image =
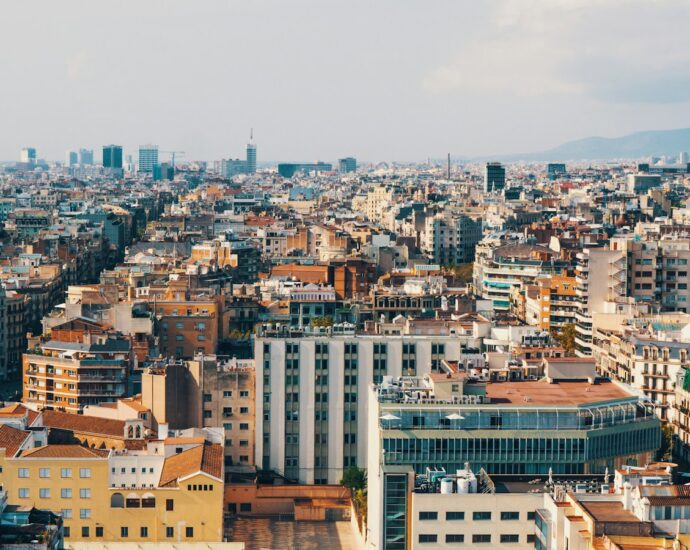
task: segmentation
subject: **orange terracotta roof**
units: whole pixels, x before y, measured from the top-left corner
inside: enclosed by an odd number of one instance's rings
[[[222,479],[223,463],[223,449],[221,445],[205,443],[166,458],[159,482],[159,486],[164,487],[177,487],[179,479],[202,471],[217,478]]]
[[[51,444],[23,451],[20,456],[23,458],[107,458],[110,451],[107,450],[93,449],[79,445],[64,445]]]
[[[16,403],[0,409],[0,415],[5,416],[19,416],[23,417],[25,414],[28,414],[28,425],[31,426],[36,419],[41,413],[29,408],[24,405],[20,403]]]
[[[121,401],[126,405],[138,412],[149,412],[150,409],[142,405],[141,400],[141,395],[135,397],[122,399]]]
[[[492,403],[509,403],[519,405],[581,405],[598,402],[632,397],[633,395],[620,386],[610,382],[602,381],[596,384],[590,384],[586,382],[562,382],[551,384],[544,380],[539,381],[527,381],[503,382],[488,384],[486,392]]]
[[[86,416],[58,411],[46,410],[43,413],[43,425],[50,428],[58,429],[86,434],[103,435],[113,438],[124,439],[125,426],[125,422],[120,420]]]
[[[206,441],[204,437],[169,437],[164,440],[165,445],[194,444],[202,444]]]
[[[0,448],[5,448],[7,457],[14,457],[17,453],[22,445],[30,435],[30,432],[18,429],[2,423],[0,426]]]

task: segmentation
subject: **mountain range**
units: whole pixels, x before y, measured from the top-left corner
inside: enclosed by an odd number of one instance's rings
[[[529,161],[568,161],[591,160],[628,159],[639,159],[651,156],[676,156],[683,151],[690,151],[690,127],[680,129],[637,132],[617,138],[592,137],[566,142],[554,148],[545,151],[530,153],[507,155],[498,155],[490,159],[506,162]]]

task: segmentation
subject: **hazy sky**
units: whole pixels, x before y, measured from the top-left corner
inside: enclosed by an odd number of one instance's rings
[[[16,160],[21,146],[36,146],[39,157],[63,160],[66,149],[99,148],[106,143],[123,144],[128,155],[141,143],[157,143],[163,149],[186,150],[188,160],[243,156],[250,126],[254,128],[259,160],[332,160],[349,154],[365,160],[417,160],[449,153],[460,156],[543,150],[566,140],[594,135],[615,136],[638,130],[690,127],[690,1],[684,0],[240,0],[110,0],[2,0],[0,12],[0,160]]]

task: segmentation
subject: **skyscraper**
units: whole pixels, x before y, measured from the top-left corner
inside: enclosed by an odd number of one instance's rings
[[[250,133],[250,140],[247,146],[246,151],[247,173],[252,174],[256,173],[256,166],[257,154],[256,145],[253,141],[253,128]]]
[[[22,163],[34,165],[36,164],[36,149],[32,147],[26,147],[21,150],[20,155],[20,162]]]
[[[116,145],[107,145],[103,147],[103,167],[107,169],[118,170],[122,171],[122,146]]]
[[[489,192],[502,190],[505,186],[505,168],[498,162],[490,162],[485,165],[484,184],[484,192]]]
[[[79,163],[78,162],[78,156],[77,152],[72,151],[68,151],[66,152],[65,161],[65,165],[66,167],[70,167],[74,166]]]
[[[154,166],[158,164],[158,145],[141,145],[139,148],[139,156],[138,171],[144,173],[152,173]]]
[[[339,159],[339,172],[344,173],[355,172],[357,167],[357,163],[355,158],[351,157],[347,157]]]
[[[83,148],[79,150],[79,164],[84,166],[87,165],[92,165],[94,161],[93,150],[83,149]]]

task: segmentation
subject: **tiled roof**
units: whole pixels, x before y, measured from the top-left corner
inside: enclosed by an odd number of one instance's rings
[[[17,416],[22,417],[28,413],[28,424],[30,427],[41,413],[27,407],[20,403],[16,403],[0,409],[0,416]]]
[[[165,461],[158,486],[176,487],[179,479],[201,471],[217,478],[222,479],[223,461],[223,449],[221,445],[205,443],[169,457]]]
[[[204,447],[204,453],[203,453],[201,469],[206,473],[216,478],[223,479],[223,469],[224,457],[223,446],[216,444],[206,444]]]
[[[87,434],[106,436],[113,438],[123,439],[125,431],[125,422],[120,420],[87,416],[69,413],[59,411],[45,410],[42,414],[43,425],[47,427],[52,428]]]
[[[6,457],[14,457],[17,453],[22,445],[30,435],[30,432],[15,428],[8,425],[2,424],[0,427],[0,448],[6,449]]]
[[[93,449],[74,444],[72,445],[58,445],[50,444],[44,446],[23,451],[20,456],[23,458],[107,458],[110,451],[107,450]]]

